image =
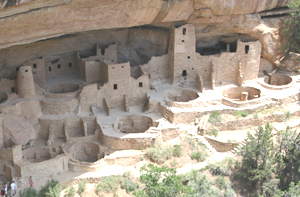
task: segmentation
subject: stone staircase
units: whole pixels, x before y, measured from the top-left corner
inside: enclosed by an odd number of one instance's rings
[[[205,138],[206,137],[200,136],[196,135],[198,136],[194,136],[195,139],[199,142],[200,142],[205,145],[210,152],[211,154],[215,154],[217,152]]]
[[[235,156],[238,151],[244,146],[246,145],[245,139],[244,141],[243,141],[236,147],[230,151],[228,151],[228,154],[231,156]]]

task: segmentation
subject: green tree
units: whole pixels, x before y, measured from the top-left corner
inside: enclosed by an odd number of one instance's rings
[[[279,188],[283,190],[287,190],[290,186],[291,182],[298,183],[300,180],[300,160],[299,162],[300,154],[300,141],[298,140],[299,136],[299,134],[297,134],[297,130],[292,130],[288,127],[286,130],[281,132],[280,135],[281,141],[279,150],[277,155],[278,155],[277,163],[278,163],[277,169],[278,173],[278,178],[280,179],[280,183]]]
[[[154,196],[157,197],[174,197],[178,196],[182,194],[192,194],[193,192],[190,186],[186,186],[182,184],[182,177],[177,175],[176,174],[176,169],[172,168],[169,168],[165,166],[161,167],[156,166],[152,164],[148,164],[150,165],[144,166],[141,169],[142,176],[141,174],[140,178],[140,182],[144,184],[145,186],[142,191],[134,191],[133,195],[137,196],[150,197]]]
[[[242,157],[242,160],[240,164],[236,166],[238,170],[237,175],[245,180],[250,189],[255,189],[260,195],[263,190],[263,184],[269,182],[274,176],[275,168],[275,164],[274,166],[275,161],[274,154],[275,156],[274,144],[272,138],[273,134],[272,133],[272,126],[268,123],[263,127],[259,127],[254,135],[248,133],[248,138],[246,141],[246,146],[242,147],[239,153]]]
[[[285,27],[282,32],[282,36],[287,39],[287,42],[285,46],[283,46],[283,49],[285,52],[287,56],[289,52],[300,52],[300,0],[293,0],[288,6],[291,10],[289,13],[290,17],[285,20]]]
[[[39,196],[42,197],[55,197],[60,196],[61,191],[61,187],[59,182],[58,181],[58,180],[51,179],[50,181],[48,180],[45,186],[42,187],[39,193]]]

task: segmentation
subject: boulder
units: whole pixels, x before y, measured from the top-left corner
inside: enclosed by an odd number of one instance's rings
[[[6,115],[3,121],[3,135],[5,147],[11,147],[15,145],[25,145],[30,141],[35,139],[36,138],[36,134],[34,129],[32,125],[22,116],[20,116]]]

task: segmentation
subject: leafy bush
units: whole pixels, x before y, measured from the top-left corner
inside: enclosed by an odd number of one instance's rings
[[[180,145],[175,145],[174,148],[173,152],[173,156],[178,157],[182,156],[183,155],[183,151],[181,143]]]
[[[37,193],[36,189],[32,188],[33,187],[29,187],[27,188],[26,188],[20,191],[19,194],[20,197],[38,197],[38,193]]]
[[[174,159],[171,164],[172,167],[176,167],[178,163],[176,159]]]
[[[211,123],[221,122],[221,116],[218,111],[214,111],[210,114],[208,122],[209,121]]]
[[[165,166],[161,167],[155,166],[152,164],[145,166],[142,167],[141,170],[140,182],[144,184],[145,186],[142,191],[134,191],[134,195],[136,196],[145,197],[174,197],[185,194],[192,194],[194,193],[191,188],[190,186],[186,186],[182,184],[182,177],[177,175],[176,174],[176,170],[173,168],[169,168]]]
[[[60,197],[60,194],[62,189],[60,184],[57,184],[53,187],[49,187],[49,191],[44,194],[48,197]]]
[[[218,130],[217,129],[213,129],[211,130],[206,132],[207,135],[214,135],[216,138],[218,135]]]
[[[184,180],[187,181],[189,187],[190,186],[191,186],[195,193],[194,196],[198,196],[213,197],[220,196],[221,193],[219,189],[212,186],[214,182],[209,179],[208,179],[206,175],[200,174],[196,170],[192,170],[184,175]]]
[[[220,189],[223,190],[221,189],[225,188],[226,184],[226,180],[225,180],[224,176],[218,176],[216,180],[215,181],[216,186]]]
[[[193,151],[190,156],[192,157],[190,158],[197,160],[198,162],[203,161],[207,158],[207,153],[204,151]]]
[[[173,148],[171,146],[167,146],[160,143],[161,144],[157,144],[159,145],[147,149],[147,154],[153,162],[160,164],[163,164],[166,160],[170,159],[173,155]]]
[[[50,181],[48,180],[45,186],[42,187],[39,193],[39,196],[44,197],[59,197],[61,192],[61,188],[62,189],[59,182],[57,180],[51,179]]]
[[[234,113],[234,115],[236,118],[247,117],[249,113],[247,112],[249,111],[242,111],[236,110]]]
[[[195,149],[197,147],[197,143],[196,139],[188,135],[186,135],[185,139],[189,144],[192,149]]]
[[[127,171],[123,174],[123,178],[121,182],[121,188],[126,190],[127,193],[137,190],[139,188],[139,184],[134,181],[131,175],[131,171]]]
[[[98,183],[96,187],[96,191],[99,193],[106,192],[104,193],[109,193],[116,192],[118,189],[119,185],[119,181],[120,177],[116,176],[106,176],[108,177],[103,177],[99,183]]]
[[[85,191],[87,185],[87,181],[86,180],[82,180],[84,181],[79,182],[78,187],[78,192],[77,190],[78,194],[82,195],[81,194]]]
[[[65,196],[68,197],[74,197],[74,196],[76,192],[76,188],[75,190],[74,186],[70,186],[70,188],[69,186],[65,192]]]
[[[214,163],[209,166],[210,172],[214,175],[228,176],[231,175],[232,171],[231,173],[231,168],[230,168],[234,163],[234,158],[232,157],[225,157],[222,161]]]

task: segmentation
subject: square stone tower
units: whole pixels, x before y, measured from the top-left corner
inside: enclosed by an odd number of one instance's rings
[[[196,63],[196,47],[195,28],[194,24],[187,24],[179,26],[173,26],[171,29],[169,47],[169,61],[171,70],[171,74],[172,84],[178,84],[186,80],[191,80],[195,81],[196,76],[193,72],[194,68],[197,64]]]

